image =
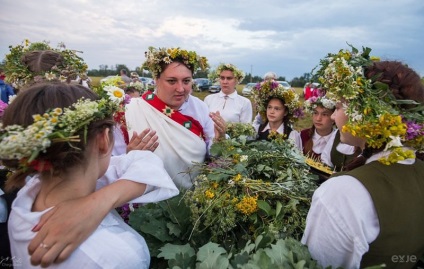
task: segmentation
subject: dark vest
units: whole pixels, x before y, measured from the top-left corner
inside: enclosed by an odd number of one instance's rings
[[[268,139],[269,133],[269,128],[267,131],[263,132],[261,131],[266,127],[267,123],[263,123],[265,124],[260,125],[258,129],[258,136],[257,140],[265,140],[270,141],[269,137]],[[287,139],[292,130],[292,128],[285,124],[284,125],[284,139]]]
[[[331,162],[333,163],[335,171],[341,171],[341,170],[345,165],[349,163],[354,159],[360,154],[360,150],[359,149],[355,151],[352,155],[346,155],[342,153],[341,153],[336,149],[338,144],[340,143],[340,132],[341,131],[337,130],[333,145],[332,144],[331,154],[330,152]]]
[[[312,127],[311,128],[305,129],[300,132],[303,148],[303,154],[306,156],[311,158],[315,160],[320,160],[320,158],[321,154],[318,154],[314,152],[312,148],[311,149],[309,152],[305,147],[310,140],[313,148],[313,146],[312,137],[314,133],[314,131]]]
[[[376,161],[342,174],[350,175],[356,178],[366,187],[372,198],[378,216],[380,227],[380,232],[375,241],[370,244],[368,252],[362,257],[361,268],[368,266],[384,263],[390,268],[412,268],[424,254],[424,162],[417,159],[414,165],[393,164],[388,166]]]

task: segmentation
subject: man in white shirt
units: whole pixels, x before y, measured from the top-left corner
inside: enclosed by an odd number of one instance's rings
[[[215,112],[219,111],[221,116],[223,117],[226,122],[247,123],[251,123],[252,119],[252,106],[251,102],[248,98],[238,95],[236,89],[236,85],[243,80],[244,73],[231,64],[220,64],[217,69],[217,74],[219,74],[219,79],[221,87],[221,92],[206,97],[204,101],[207,105],[210,112]]]

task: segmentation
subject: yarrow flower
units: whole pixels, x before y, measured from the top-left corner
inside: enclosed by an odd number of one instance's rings
[[[328,54],[328,56],[320,61],[321,68],[316,72],[320,81],[327,92],[326,97],[335,101],[342,102],[344,110],[349,117],[348,123],[343,126],[343,132],[348,132],[355,136],[366,139],[368,146],[376,149],[384,147],[385,152],[405,146],[412,146],[417,150],[424,150],[424,142],[422,138],[422,123],[424,122],[423,107],[416,106],[417,104],[410,100],[404,100],[400,101],[396,99],[387,85],[365,77],[364,71],[367,67],[372,65],[374,61],[379,61],[379,58],[374,57],[370,57],[371,48],[365,48],[360,52],[350,44],[351,51],[341,50],[336,54]],[[401,107],[406,104],[415,105],[415,109],[409,110]],[[386,163],[399,159],[392,156],[383,161]],[[400,156],[399,150],[396,150],[396,156]]]
[[[206,57],[203,57],[196,54],[196,52],[192,51],[183,50],[179,48],[159,48],[149,47],[148,51],[145,52],[146,60],[143,64],[143,68],[149,70],[154,78],[157,78],[162,71],[162,63],[169,64],[175,61],[180,61],[186,65],[191,70],[195,73],[198,69],[205,70],[209,67]]]
[[[133,90],[140,92],[141,94],[144,90],[144,86],[143,83],[139,82],[141,81],[138,81],[134,82],[130,82],[129,86],[128,84],[126,88],[127,90],[130,89],[135,89]]]
[[[226,125],[227,134],[232,138],[238,138],[242,136],[251,137],[255,137],[256,133],[256,132],[254,128],[251,123],[244,123],[228,122]]]
[[[257,84],[255,86],[252,93],[255,101],[257,111],[258,111],[263,119],[266,119],[266,112],[267,104],[270,98],[279,98],[283,100],[288,110],[288,115],[290,122],[294,122],[303,116],[303,111],[301,103],[299,99],[299,95],[295,91],[291,89],[285,89],[282,85],[275,81],[271,80],[267,80]]]

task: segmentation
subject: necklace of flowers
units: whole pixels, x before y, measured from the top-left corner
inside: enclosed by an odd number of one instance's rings
[[[85,142],[86,137],[82,138],[76,134],[81,130],[86,129],[91,122],[109,117],[119,110],[125,94],[122,89],[114,86],[105,87],[100,99],[95,101],[82,98],[71,106],[63,109],[59,108],[50,109],[42,115],[39,114],[33,115],[34,123],[25,127],[18,125],[11,125],[4,127],[0,124],[0,159],[6,159],[10,160],[15,159],[20,160],[22,167],[29,166],[39,156],[40,152],[45,152],[53,143],[62,142],[79,142],[83,138]]]

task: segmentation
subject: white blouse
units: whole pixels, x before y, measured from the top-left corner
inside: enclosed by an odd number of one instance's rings
[[[380,232],[379,220],[370,194],[361,182],[352,176],[342,175],[330,179],[324,182],[314,193],[310,210],[309,210],[306,222],[306,227],[301,242],[308,246],[311,256],[318,261],[321,266],[325,267],[329,266],[347,268],[359,268],[362,257],[369,249],[369,244],[375,240]],[[391,152],[381,152],[370,157],[367,161],[367,164],[389,154]],[[414,163],[416,159],[408,159],[398,163],[409,165]]]
[[[150,254],[144,238],[125,223],[115,211],[111,211],[103,220],[94,233],[76,249],[67,260],[59,264],[55,264],[48,268],[148,268],[150,263]],[[162,161],[153,153],[146,151],[132,151],[125,156],[112,157],[109,168],[104,176],[98,180],[97,189],[120,179],[124,179],[148,184],[145,193],[132,201],[141,203],[156,202],[178,195],[178,190],[164,169]],[[19,268],[34,268],[31,264],[27,248],[29,243],[37,235],[30,230],[37,224],[44,213],[52,209],[52,207],[41,212],[32,212],[32,206],[39,192],[41,185],[38,176],[33,176],[19,192],[13,203],[8,225],[11,249],[14,260],[14,267]]]
[[[302,142],[301,137],[299,132],[293,129],[290,133],[288,137],[296,146],[301,152],[303,147],[302,145]],[[282,123],[276,131],[280,134],[284,134],[284,123]],[[271,129],[270,128],[269,122],[261,132],[264,132]],[[255,127],[257,134],[258,132],[258,130],[259,126]]]

